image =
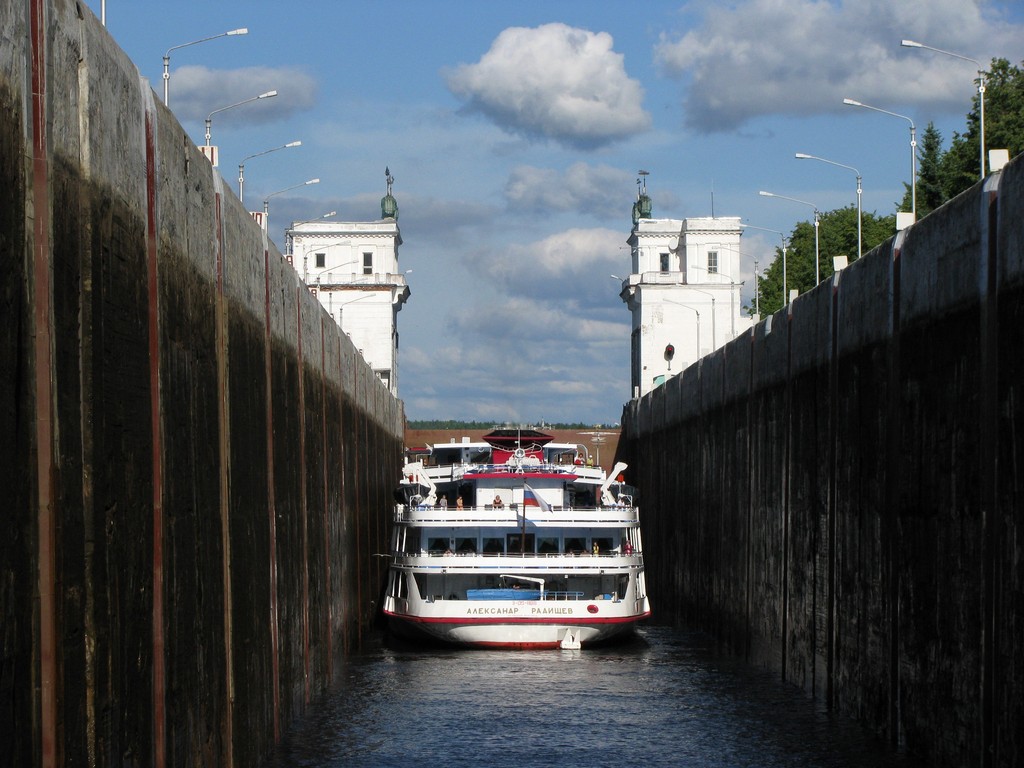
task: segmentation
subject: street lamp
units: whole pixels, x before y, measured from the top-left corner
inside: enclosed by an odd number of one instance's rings
[[[665,302],[680,306],[695,312],[696,318],[696,351],[695,360],[701,358],[700,347],[700,312],[694,307],[669,299],[665,299]]]
[[[858,260],[862,255],[862,177],[859,171],[854,167],[816,156],[803,153],[795,153],[796,159],[809,159],[816,160],[853,171],[856,175],[857,190],[856,188],[857,208],[858,257]]]
[[[239,164],[239,175],[238,179],[239,187],[239,200],[244,203],[243,194],[244,172],[244,166],[246,161],[254,158],[287,148],[301,146],[302,142],[297,140],[287,144],[269,149],[244,157]]]
[[[711,274],[722,277],[728,280],[730,299],[730,332],[731,338],[736,338],[736,333],[735,322],[736,316],[735,305],[737,290],[742,288],[746,281],[741,281],[737,282],[731,275],[719,271],[713,272],[709,271],[706,267],[695,264],[691,268],[702,270],[707,274],[709,279],[707,284],[723,284],[710,281]],[[723,250],[732,251],[741,257],[746,255],[735,249],[730,248],[727,246],[720,246]],[[712,298],[712,308],[714,311],[714,298]],[[696,290],[692,285],[688,284],[688,286]],[[712,321],[714,327],[714,315]]]
[[[912,216],[916,222],[916,183],[917,179],[916,164],[916,130],[914,122],[910,117],[873,106],[848,98],[844,98],[842,102],[846,105],[856,106],[872,110],[907,120],[910,125],[910,146],[911,168],[911,192]]]
[[[170,54],[172,51],[222,37],[229,36],[248,35],[248,28],[241,28],[232,30],[169,48],[163,57],[163,93],[165,106],[168,106],[169,94],[169,68]]]
[[[786,265],[788,241],[784,233],[780,231],[753,225],[745,224],[740,223],[740,227],[751,228],[774,233],[780,235],[783,261],[783,306],[788,302],[787,295],[787,263]],[[755,263],[755,303],[757,306],[760,288],[756,278],[756,261]],[[759,315],[759,306],[755,309]]]
[[[343,318],[343,311],[344,307],[352,303],[365,299],[374,297],[376,293],[368,293],[354,299],[344,302],[339,305],[338,318],[339,327],[340,325],[344,331],[342,324]],[[331,310],[329,307],[329,313]]]
[[[702,293],[711,297],[712,327],[712,350],[717,349],[716,317],[715,302],[715,295],[711,292],[695,288],[691,285],[687,285],[687,287],[694,291]]]
[[[758,195],[788,200],[813,207],[814,214],[815,246],[816,284],[820,281],[820,258],[819,235],[820,217],[818,208],[813,203],[760,190]],[[783,296],[784,303],[788,303],[788,296]]]
[[[337,211],[331,211],[320,216],[307,220],[293,222],[290,228],[286,230],[286,251],[290,256],[293,252],[293,245],[295,229],[302,225],[321,221],[332,217],[336,215]],[[350,244],[350,241],[345,241],[345,244]]]
[[[263,219],[266,230],[269,234],[269,199],[274,196],[296,189],[300,187],[320,183],[320,178],[315,178],[271,193],[266,196],[264,200],[263,211]]]
[[[985,127],[984,104],[984,95],[986,88],[985,74],[981,64],[978,60],[952,52],[936,48],[911,40],[903,39],[900,44],[904,47],[921,48],[974,63],[977,67],[978,77],[980,144],[980,176],[983,181],[985,177]]]
[[[205,121],[205,132],[206,146],[210,146],[211,132],[211,124],[213,115],[254,101],[274,97],[277,95],[277,90],[272,90],[227,106],[215,110],[209,114]]]
[[[351,244],[351,240],[347,240],[338,242],[322,244],[309,248],[303,252],[303,282],[308,285],[308,255],[322,249],[329,249],[332,247]],[[345,262],[334,266],[332,269],[338,269],[353,264],[358,263],[358,259]],[[324,267],[318,268],[316,277],[318,285],[320,280],[320,276],[327,270],[326,263]]]

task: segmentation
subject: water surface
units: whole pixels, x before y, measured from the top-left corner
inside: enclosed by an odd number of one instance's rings
[[[267,765],[271,766],[461,767],[624,766],[811,768],[920,768],[923,764],[893,751],[860,726],[831,715],[797,689],[710,649],[707,637],[660,627],[643,627],[635,641],[596,650],[568,651],[481,651],[399,648],[378,644],[345,662],[338,690],[315,706],[316,712],[294,725]]]

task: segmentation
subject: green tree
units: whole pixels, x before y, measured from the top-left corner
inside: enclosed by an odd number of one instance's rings
[[[1011,158],[1024,151],[1024,71],[1019,67],[1011,65],[1007,59],[992,59],[990,71],[986,73],[985,108],[985,136],[986,151],[991,148],[1008,148]],[[979,147],[980,143],[979,96],[975,94],[972,109],[967,115],[967,128],[964,134],[955,133],[949,149],[943,156],[941,169],[944,192],[948,199],[971,187],[979,181],[980,167]]]
[[[823,282],[833,274],[833,258],[845,255],[850,263],[857,259],[857,211],[854,205],[820,214],[818,236],[819,261],[817,269]],[[804,293],[816,285],[815,237],[813,221],[802,221],[796,225],[790,237],[786,257],[786,290]],[[783,307],[782,250],[777,247],[775,261],[758,277],[759,303],[762,316],[774,313]],[[894,234],[896,225],[895,214],[880,217],[876,213],[864,212],[862,218],[862,246],[865,254]]]

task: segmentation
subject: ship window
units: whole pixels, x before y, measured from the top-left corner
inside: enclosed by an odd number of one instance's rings
[[[600,553],[606,554],[610,552],[614,545],[612,538],[594,537],[591,541],[598,546]]]
[[[502,538],[483,538],[483,554],[502,554],[504,551]]]
[[[541,554],[551,554],[559,552],[559,541],[557,537],[542,537],[538,539],[537,551]]]
[[[565,538],[565,552],[568,554],[582,554],[586,549],[586,541],[582,538]]]
[[[521,534],[507,534],[507,554],[523,553],[533,553],[535,544],[535,534],[525,534],[525,542],[521,542]]]
[[[477,550],[476,548],[477,542],[475,538],[456,538],[456,552],[462,554],[475,554]]]
[[[443,538],[439,537],[432,537],[428,539],[428,551],[432,554],[440,554],[449,548],[449,539],[446,537]]]

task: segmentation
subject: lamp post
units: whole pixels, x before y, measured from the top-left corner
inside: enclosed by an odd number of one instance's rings
[[[903,119],[908,121],[910,126],[910,147],[911,169],[911,194],[912,216],[916,222],[916,184],[917,180],[916,161],[916,128],[914,122],[910,117],[873,106],[848,98],[844,98],[842,102],[846,105],[856,106],[872,110]]]
[[[315,178],[271,193],[266,196],[263,202],[263,213],[264,225],[269,236],[269,199],[274,196],[296,189],[300,187],[320,183],[320,178]]]
[[[815,252],[816,284],[820,281],[820,258],[819,235],[820,217],[818,208],[813,203],[765,191],[759,191],[759,195],[769,197],[783,199],[802,204],[807,205],[813,208],[815,237]],[[783,297],[784,304],[788,303],[788,296]]]
[[[169,69],[170,55],[172,51],[187,47],[218,38],[227,36],[248,35],[248,28],[239,28],[179,45],[170,47],[163,57],[163,94],[165,107],[168,105],[169,97]],[[105,24],[105,9],[104,11],[104,26]]]
[[[981,64],[978,60],[952,52],[936,48],[911,40],[903,39],[900,44],[904,47],[919,48],[928,50],[974,63],[977,67],[978,79],[979,109],[979,116],[980,168],[980,179],[985,179],[985,129],[984,96],[986,85],[985,74]]]
[[[322,249],[328,249],[332,247],[343,245],[347,245],[352,242],[347,240],[345,241],[323,244],[310,248],[303,252],[303,282],[308,285],[308,255]],[[351,264],[358,263],[358,260],[349,260],[349,261],[336,265],[331,269],[340,269]],[[318,285],[320,280],[320,276],[326,271],[326,265],[318,270],[316,277]]]
[[[816,156],[803,153],[795,153],[796,159],[810,159],[815,160],[853,171],[856,175],[857,222],[858,250],[858,260],[862,255],[862,177],[858,169],[851,166]]]
[[[238,179],[239,187],[239,200],[244,203],[243,195],[244,169],[245,162],[251,159],[271,153],[283,149],[301,146],[302,142],[297,140],[280,146],[249,155],[243,158],[239,165],[239,175]]]
[[[371,298],[376,294],[372,293],[368,293],[354,299],[344,302],[339,305],[338,324],[344,329],[342,325],[343,317],[343,310],[345,306],[368,298]]]
[[[700,349],[700,312],[694,307],[678,302],[669,299],[665,299],[666,303],[673,304],[694,311],[696,316],[696,351],[695,360],[701,358]]]
[[[261,94],[215,110],[211,112],[205,120],[205,132],[206,146],[210,146],[212,115],[258,100],[274,97],[277,95],[277,91],[273,90]]]
[[[294,231],[296,227],[306,224],[320,221],[335,216],[338,211],[331,211],[313,219],[293,222],[291,227],[286,232],[286,251],[290,256],[293,252]],[[344,241],[344,244],[350,244],[350,241]]]
[[[716,300],[715,295],[711,292],[696,288],[691,285],[686,286],[694,291],[710,296],[711,300],[712,324],[712,350],[717,349],[716,316],[715,302]]]
[[[745,224],[740,223],[740,227],[751,228],[774,233],[780,235],[783,261],[783,290],[782,303],[784,307],[787,302],[787,283],[786,268],[787,250],[788,242],[785,234],[780,231],[753,225]],[[756,261],[755,264],[755,303],[757,306],[760,289],[759,284],[756,279]],[[755,309],[759,315],[759,306]]]

